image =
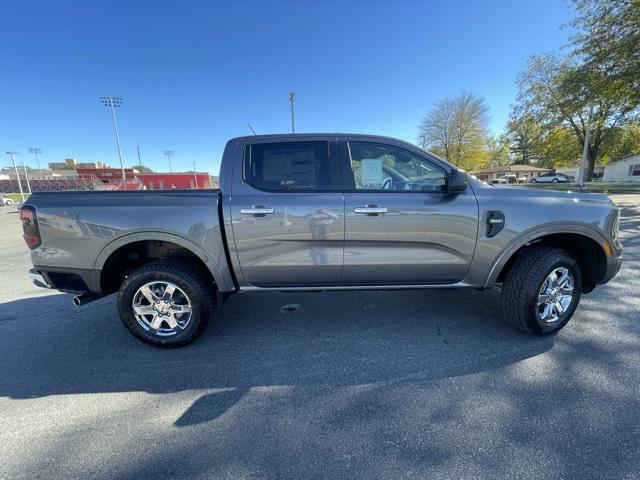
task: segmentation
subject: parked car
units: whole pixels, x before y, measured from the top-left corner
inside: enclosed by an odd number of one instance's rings
[[[621,247],[618,235],[619,211],[605,195],[493,187],[474,179],[451,164],[408,143],[389,138],[365,135],[295,134],[242,137],[228,141],[222,157],[219,190],[114,191],[34,193],[20,210],[25,240],[31,251],[34,279],[55,289],[78,294],[73,301],[79,306],[116,291],[119,316],[131,333],[144,342],[163,347],[186,345],[200,335],[226,297],[235,292],[461,288],[489,289],[500,286],[503,317],[515,327],[534,335],[548,335],[564,327],[577,308],[581,295],[610,280],[621,267]],[[456,315],[454,303],[446,315]]]
[[[11,199],[12,198],[6,197],[2,194],[0,194],[0,205],[2,206],[13,205],[14,203],[15,202]]]
[[[540,175],[531,179],[531,183],[568,183],[574,181],[573,177],[570,177],[564,174],[558,173],[549,172]]]

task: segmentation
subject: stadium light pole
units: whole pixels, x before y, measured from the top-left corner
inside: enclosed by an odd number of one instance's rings
[[[167,157],[168,160],[170,173],[172,173],[171,158],[174,154],[175,153],[171,150],[166,150],[162,153]]]
[[[22,166],[24,173],[27,185],[27,188],[30,195],[32,192],[30,185],[29,178],[28,180],[28,175],[25,164],[26,163],[22,162]]]
[[[10,155],[18,183],[19,191],[21,195],[22,200],[24,203],[25,199],[24,192],[23,192],[21,184],[17,167],[15,162],[15,158],[14,156],[19,153],[17,152],[8,151],[6,152],[9,156]]]
[[[41,153],[41,149],[38,147],[31,147],[27,150],[29,150],[29,152],[35,155],[36,162],[38,167],[39,175],[42,180],[43,177],[42,170],[40,166],[38,155]]]
[[[290,92],[289,94],[289,98],[291,110],[291,129],[292,133],[295,133],[294,109],[294,104],[296,92]]]
[[[114,128],[116,139],[119,158],[121,169],[122,181],[126,180],[125,172],[124,169],[119,136],[115,112],[115,108],[121,106],[124,100],[120,97],[107,97],[101,96],[100,100],[103,104],[111,109],[112,116]]]
[[[194,172],[194,179],[195,189],[199,188],[198,187],[197,180],[196,166],[196,162],[194,160],[193,164]]]

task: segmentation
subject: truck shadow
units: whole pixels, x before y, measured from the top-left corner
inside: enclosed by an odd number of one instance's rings
[[[176,350],[161,350],[146,346],[131,337],[118,320],[113,298],[106,298],[77,309],[71,306],[71,296],[60,294],[3,303],[0,319],[0,396],[23,398],[78,393],[144,391],[154,394],[196,389],[212,389],[191,406],[174,424],[181,426],[208,421],[225,413],[252,387],[334,387],[369,384],[395,386],[407,383],[454,377],[499,368],[545,352],[553,346],[554,338],[533,338],[519,333],[502,323],[497,292],[455,291],[384,291],[380,292],[282,293],[265,293],[234,296],[221,308],[216,321],[195,344]],[[299,308],[281,308],[291,304],[298,304]]]

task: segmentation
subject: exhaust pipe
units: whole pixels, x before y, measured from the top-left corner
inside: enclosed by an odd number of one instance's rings
[[[76,307],[80,307],[81,306],[90,303],[103,297],[102,295],[88,294],[82,294],[84,295],[80,295],[73,298],[73,302]]]

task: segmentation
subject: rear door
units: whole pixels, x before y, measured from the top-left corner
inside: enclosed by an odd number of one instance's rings
[[[341,281],[344,237],[344,199],[341,190],[340,162],[336,137],[286,137],[288,139],[247,141],[240,144],[237,149],[230,205],[237,266],[240,272],[239,281],[245,285],[261,287],[334,285]]]
[[[447,192],[448,166],[418,149],[413,149],[402,142],[384,141],[366,141],[356,137],[340,139],[345,181],[345,245],[343,281],[352,284],[447,284],[461,281],[467,273],[474,253],[478,228],[478,204],[469,187],[466,192],[455,194]]]

